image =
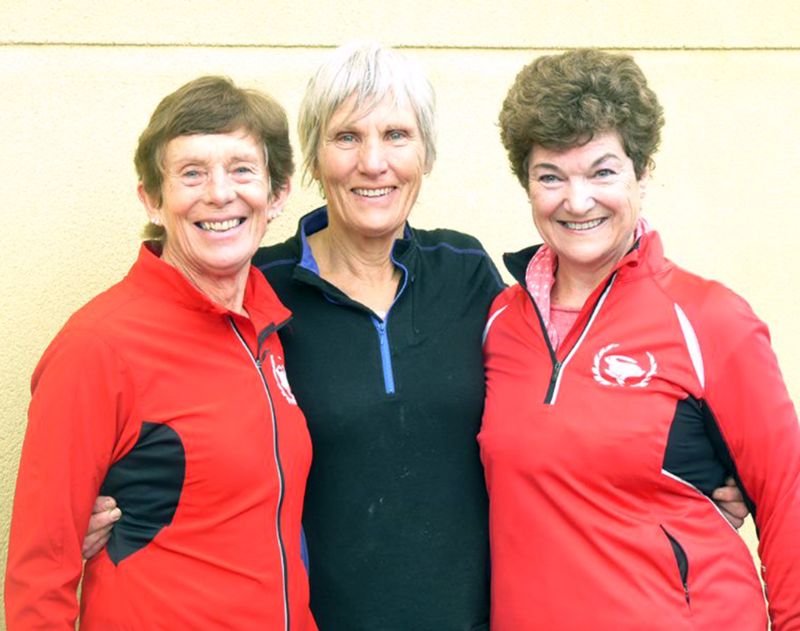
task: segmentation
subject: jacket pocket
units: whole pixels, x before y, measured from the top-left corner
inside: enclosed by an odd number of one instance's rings
[[[678,541],[661,525],[660,527],[666,536],[672,548],[678,568],[682,585],[684,590],[684,594],[687,605],[691,605],[690,598],[690,594],[688,586],[689,563],[688,558],[684,550]]]

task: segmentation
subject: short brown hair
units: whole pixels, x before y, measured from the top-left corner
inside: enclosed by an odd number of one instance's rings
[[[274,194],[287,186],[294,170],[294,165],[288,131],[288,120],[284,110],[271,96],[256,90],[239,88],[229,78],[220,76],[203,76],[187,83],[163,99],[155,109],[146,128],[140,136],[134,160],[137,173],[146,194],[158,204],[162,204],[163,155],[166,145],[174,138],[187,135],[227,133],[244,129],[264,145],[271,190]],[[164,235],[163,228],[148,223],[144,237],[162,239]]]
[[[654,167],[653,156],[660,142],[660,132],[664,123],[663,110],[640,68],[629,55],[609,53],[595,49],[577,49],[560,54],[539,57],[519,72],[504,101],[499,118],[502,142],[507,151],[512,170],[524,188],[528,189],[528,159],[533,145],[556,150],[566,149],[588,143],[596,134],[613,131],[619,134],[626,153],[632,160],[637,178],[641,178],[645,171]]]

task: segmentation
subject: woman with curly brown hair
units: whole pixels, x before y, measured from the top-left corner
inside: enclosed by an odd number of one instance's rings
[[[501,133],[513,170],[530,198],[534,222],[545,243],[506,257],[507,266],[519,282],[494,300],[485,333],[487,398],[479,440],[490,498],[493,630],[600,630],[765,629],[767,624],[762,588],[747,548],[709,497],[729,474],[735,478],[760,529],[760,553],[770,597],[769,614],[775,630],[800,629],[800,428],[764,326],[744,300],[720,284],[690,274],[664,257],[659,237],[639,214],[664,119],[661,106],[632,57],[593,50],[576,50],[537,59],[518,74],[500,113]]]

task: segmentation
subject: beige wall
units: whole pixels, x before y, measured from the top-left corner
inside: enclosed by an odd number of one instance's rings
[[[223,73],[244,84],[268,90],[286,106],[293,123],[304,83],[326,49],[358,36],[408,48],[427,68],[438,93],[440,117],[439,160],[424,187],[411,222],[422,227],[447,226],[477,234],[499,263],[501,253],[536,241],[524,193],[508,171],[494,122],[505,91],[519,68],[538,54],[571,46],[594,45],[633,52],[665,105],[667,125],[644,210],[661,232],[670,258],[695,271],[721,280],[745,296],[770,325],[787,383],[796,401],[800,398],[800,332],[794,320],[800,313],[800,247],[800,209],[796,184],[800,176],[800,52],[800,4],[792,0],[780,2],[659,0],[537,2],[533,0],[385,3],[363,0],[342,3],[288,0],[249,3],[203,0],[188,2],[143,1],[98,3],[0,0],[0,189],[4,202],[0,291],[3,295],[0,397],[0,562],[4,568],[8,524],[28,398],[28,380],[40,353],[70,313],[95,294],[120,278],[134,259],[144,214],[136,198],[132,153],[138,135],[160,97],[199,74]],[[314,190],[303,190],[298,179],[286,214],[269,228],[268,243],[289,236],[298,217],[319,201]]]

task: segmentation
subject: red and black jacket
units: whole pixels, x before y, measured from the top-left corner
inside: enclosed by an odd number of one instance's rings
[[[800,630],[800,429],[764,325],[741,298],[719,284],[691,275],[664,258],[658,234],[648,232],[589,298],[557,352],[552,349],[537,310],[524,285],[524,271],[534,248],[506,259],[519,282],[495,299],[485,333],[487,399],[479,440],[490,498],[490,531],[492,562],[492,630],[599,630],[765,629],[767,623],[762,589],[748,549],[707,495],[731,473],[745,494],[760,533],[759,551],[769,594],[770,618],[776,631]]]
[[[309,434],[286,377],[278,331],[291,317],[258,270],[251,268],[243,301],[249,318],[228,311],[212,302],[146,246],[125,279],[97,297],[72,316],[47,349],[34,373],[29,417],[16,490],[5,587],[7,629],[73,629],[79,610],[75,592],[83,569],[81,545],[94,499],[99,491],[115,496],[123,514],[106,549],[86,564],[82,587],[81,628],[102,630],[255,629],[306,631],[316,629],[309,613],[307,576],[300,555],[300,524],[304,489],[311,458]]]

